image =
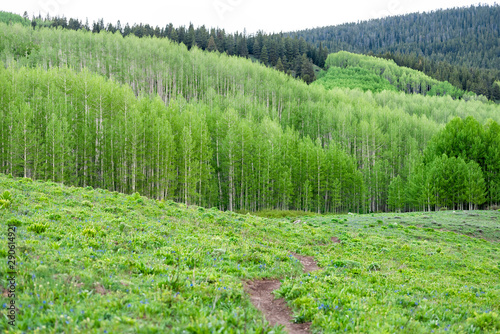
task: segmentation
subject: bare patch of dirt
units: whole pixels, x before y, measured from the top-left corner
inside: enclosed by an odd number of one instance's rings
[[[98,282],[97,281],[94,285],[94,289],[96,292],[97,293],[103,295],[107,294],[109,291],[106,290],[103,285]]]
[[[291,315],[291,311],[287,305],[284,299],[275,299],[272,293],[275,290],[279,289],[281,284],[279,280],[260,280],[256,281],[250,281],[246,283],[246,289],[250,296],[250,299],[254,306],[262,312],[267,320],[272,326],[279,325],[283,325],[289,334],[300,334],[309,333],[310,323],[292,323],[293,319]]]
[[[283,325],[289,334],[305,334],[310,332],[310,322],[306,323],[293,323],[292,313],[285,300],[283,299],[275,299],[272,292],[280,288],[281,284],[279,280],[275,279],[273,280],[263,279],[265,280],[250,281],[246,282],[245,287],[246,292],[250,295],[250,299],[253,305],[263,313],[266,319],[272,326],[279,325]],[[300,261],[304,268],[305,273],[321,269],[320,268],[312,256],[304,256],[294,253],[290,253]],[[331,240],[335,242],[340,242],[340,240],[337,241]]]
[[[319,270],[320,268],[317,264],[313,257],[309,256],[304,256],[294,253],[290,253],[295,257],[301,262],[304,267],[304,271],[305,273],[315,271],[315,270]]]
[[[2,292],[3,290],[2,295],[2,296],[6,298],[8,297],[9,293],[8,289],[7,289],[2,286]]]
[[[335,237],[332,237],[331,240],[333,243],[340,243],[341,242],[339,238]]]
[[[78,276],[68,276],[65,281],[66,281],[66,283],[74,286],[77,288],[84,286],[84,283],[81,282],[81,278]]]

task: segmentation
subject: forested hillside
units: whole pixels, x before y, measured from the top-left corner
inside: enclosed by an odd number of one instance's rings
[[[393,61],[383,60],[378,58],[341,51],[328,56],[325,64],[328,70],[327,75],[315,82],[328,88],[335,87],[361,88],[365,91],[368,90],[375,92],[381,91],[391,86],[395,88],[395,90],[402,91],[408,94],[419,94],[433,96],[441,96],[448,95],[455,99],[458,98],[465,98],[467,99],[476,98],[475,94],[467,94],[447,82],[441,82],[431,78],[421,72],[407,68],[398,66]],[[378,80],[370,77],[375,76]],[[356,79],[356,82],[349,82]],[[345,73],[345,77],[341,74]]]
[[[1,71],[1,165],[2,173],[62,181],[76,185],[88,185],[126,192],[139,192],[150,197],[172,199],[187,203],[232,210],[273,208],[324,211],[374,211],[387,210],[395,194],[400,192],[423,160],[423,152],[429,140],[457,115],[463,118],[472,115],[480,124],[500,122],[500,107],[476,101],[461,101],[446,97],[432,97],[385,91],[379,94],[339,89],[328,91],[321,87],[309,86],[284,74],[242,58],[204,51],[154,37],[140,38],[102,31],[98,33],[57,29],[33,29],[19,25],[0,24],[0,56],[6,68]],[[483,189],[484,201],[466,198],[465,183],[459,190],[465,194],[449,203],[460,205],[498,202],[498,192],[489,191],[500,175],[494,164]],[[421,208],[422,202],[413,203],[405,196],[404,209]],[[426,202],[434,208],[444,205],[436,199]],[[487,141],[496,140],[497,132],[489,132]],[[394,178],[400,180],[403,187],[393,182]]]
[[[88,20],[84,23],[77,19],[61,17],[33,17],[30,21],[26,12],[23,17],[13,14],[0,11],[0,22],[9,23],[20,23],[27,26],[61,28],[61,29],[90,31],[94,33],[105,31],[112,33],[119,33],[125,37],[131,35],[141,38],[148,37],[167,38],[173,42],[182,43],[189,49],[193,47],[212,52],[219,52],[246,58],[250,57],[269,67],[273,67],[294,77],[300,78],[309,83],[315,80],[313,64],[322,68],[328,54],[326,49],[321,46],[317,47],[301,38],[292,38],[279,34],[267,34],[262,31],[250,35],[245,32],[228,33],[222,28],[209,28],[202,26],[195,28],[192,22],[187,28],[183,26],[175,27],[170,23],[163,27],[154,27],[148,24],[135,24],[130,26],[127,22],[123,27],[119,20],[116,24],[109,23],[105,25],[104,18],[90,24]]]
[[[493,100],[500,98],[500,91],[495,91],[494,81],[500,79],[500,5],[480,5],[464,8],[438,10],[427,13],[417,13],[353,23],[310,29],[291,33],[287,35],[304,38],[308,42],[328,48],[329,52],[347,51],[351,52],[376,55],[395,60],[397,64],[419,70],[440,81],[448,81],[460,89],[474,92],[488,97]]]
[[[397,65],[407,67],[422,72],[439,81],[447,81],[459,89],[475,93],[478,95],[482,95],[493,101],[500,102],[500,86],[494,83],[500,81],[500,69],[470,68],[466,66],[453,65],[445,61],[433,61],[425,57],[412,54],[392,53],[388,52],[376,55],[369,52],[369,54],[382,58],[394,61]]]

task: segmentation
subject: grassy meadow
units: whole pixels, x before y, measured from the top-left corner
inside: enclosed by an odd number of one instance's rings
[[[266,278],[282,278],[282,286],[274,295],[285,298],[292,309],[295,322],[311,322],[312,333],[348,332],[353,333],[494,333],[500,331],[500,211],[447,211],[427,213],[310,216],[266,218],[148,199],[138,194],[128,195],[99,189],[70,187],[55,183],[0,175],[0,193],[9,192],[10,198],[0,210],[2,229],[0,242],[1,276],[7,272],[7,225],[16,225],[16,294],[17,318],[15,330],[9,327],[4,312],[0,322],[1,330],[11,333],[283,333],[283,327],[271,327],[251,302],[243,287],[247,280]],[[291,252],[314,257],[321,269],[304,275],[301,265]],[[7,299],[2,285],[5,312]]]

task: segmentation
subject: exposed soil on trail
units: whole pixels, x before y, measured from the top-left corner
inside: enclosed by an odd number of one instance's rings
[[[331,240],[333,243],[340,243],[340,239],[336,237],[332,237]]]
[[[309,333],[310,325],[312,323],[293,323],[292,313],[285,300],[283,299],[275,299],[272,292],[280,288],[281,284],[280,280],[276,279],[272,280],[263,279],[265,280],[248,281],[245,286],[247,293],[249,293],[252,304],[263,313],[266,319],[272,326],[279,325],[283,325],[289,334],[304,334]],[[309,256],[304,256],[294,253],[290,253],[302,263],[305,273],[320,269],[313,257]]]
[[[290,253],[295,257],[301,262],[304,267],[304,272],[307,273],[312,271],[319,270],[320,268],[317,264],[313,257],[309,256],[304,256],[294,253]]]
[[[309,333],[310,323],[293,323],[293,319],[291,315],[291,311],[284,299],[274,299],[273,291],[279,289],[281,284],[279,280],[260,280],[247,282],[246,288],[250,295],[250,299],[254,306],[260,310],[264,315],[266,319],[272,326],[279,325],[283,325],[289,334],[300,334]]]

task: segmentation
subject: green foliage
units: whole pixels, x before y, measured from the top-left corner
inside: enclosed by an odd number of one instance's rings
[[[8,220],[7,221],[7,225],[10,226],[15,226],[19,227],[23,225],[23,222],[20,220],[16,218],[12,218]]]
[[[322,84],[328,89],[335,87],[360,88],[365,91],[369,90],[375,93],[385,90],[396,90],[405,92],[409,94],[419,94],[433,96],[441,96],[448,95],[454,98],[463,98],[464,92],[447,82],[440,82],[418,71],[396,65],[394,61],[385,60],[378,58],[341,51],[337,53],[328,55],[325,65],[329,69],[325,79],[319,80],[318,83]]]
[[[90,228],[86,228],[82,231],[82,235],[90,238],[94,238],[97,234],[97,232],[95,228],[92,228],[88,227]]]
[[[443,187],[441,191],[453,191],[461,198],[455,198],[452,202],[440,203],[449,206],[456,203],[467,202],[470,208],[480,205],[487,201],[491,204],[500,200],[497,186],[500,175],[500,157],[495,149],[490,148],[500,142],[500,128],[497,123],[491,121],[483,127],[477,120],[469,116],[464,120],[456,118],[449,122],[444,129],[433,137],[424,153],[424,160],[427,164],[430,173],[434,173],[429,178],[439,181],[456,174],[455,179],[448,184],[440,183],[437,187]],[[451,164],[447,171],[443,170],[446,164]],[[439,174],[444,172],[448,173],[446,177]],[[446,156],[445,161],[441,158]]]
[[[475,311],[474,317],[469,318],[468,317],[467,322],[485,331],[494,330],[492,331],[499,330],[500,330],[500,318],[497,312],[491,312],[479,314]]]
[[[307,41],[326,48],[331,52],[337,52],[343,50],[350,52],[384,54],[388,52],[397,52],[408,55],[422,55],[433,61],[446,61],[451,64],[464,65],[471,67],[496,69],[500,68],[500,61],[496,51],[499,45],[499,29],[490,29],[490,22],[497,22],[500,12],[500,7],[497,3],[493,5],[481,5],[437,10],[426,13],[414,13],[402,16],[385,17],[381,19],[368,20],[358,23],[350,23],[334,26],[322,27],[289,33],[291,37],[303,38]],[[484,45],[489,45],[486,51]],[[422,62],[421,66],[427,65]]]
[[[47,220],[52,213],[62,218],[34,238],[32,225],[24,223],[17,226],[18,260],[23,263],[23,274],[18,275],[17,299],[24,305],[32,305],[31,311],[18,313],[17,323],[21,327],[70,332],[76,328],[101,332],[160,331],[167,327],[170,332],[197,331],[244,332],[280,333],[281,329],[269,325],[258,310],[250,304],[244,283],[253,279],[284,277],[276,296],[285,298],[298,321],[312,321],[311,331],[370,332],[376,322],[386,332],[400,332],[402,326],[414,333],[426,333],[439,328],[457,332],[466,327],[484,331],[495,331],[499,319],[494,308],[498,300],[499,266],[497,243],[478,239],[500,240],[494,217],[500,217],[496,211],[414,213],[335,216],[311,215],[296,218],[307,224],[292,224],[281,218],[270,219],[165,201],[162,209],[157,208],[160,202],[139,196],[53,185],[45,182],[22,183],[0,175],[0,183],[8,185],[16,204],[6,215],[6,221],[21,219],[48,227]],[[313,273],[303,274],[301,265],[290,252],[313,256],[321,268]],[[68,200],[80,201],[85,195],[94,202],[93,212],[67,207]],[[380,228],[376,221],[384,221],[414,228]],[[36,198],[43,196],[48,199],[43,210],[35,210]],[[65,316],[62,323],[46,316],[52,313]],[[470,229],[482,228],[481,234],[462,229],[470,225]],[[7,256],[5,238],[0,256]],[[29,218],[19,218],[27,209],[30,213]],[[0,326],[7,327],[7,319],[0,319]],[[334,243],[331,237],[338,237],[342,243]],[[376,225],[369,229],[361,229],[369,224]],[[63,296],[65,303],[56,303]],[[345,219],[347,224],[337,224]]]
[[[293,210],[261,210],[253,212],[246,210],[240,210],[236,213],[243,214],[249,214],[260,217],[277,219],[280,218],[290,218],[290,219],[307,216],[316,216],[318,213]]]
[[[30,231],[39,234],[44,233],[48,228],[49,226],[50,225],[39,222],[33,222],[27,227],[27,231]]]
[[[94,205],[90,202],[91,201],[85,200],[81,202],[81,205],[87,207],[92,208],[93,206]]]
[[[23,25],[24,26],[30,26],[31,22],[27,19],[19,15],[7,12],[1,11],[0,12],[0,22],[6,23],[9,24],[19,23]]]
[[[10,206],[12,202],[12,200],[11,193],[7,190],[6,190],[1,194],[0,195],[0,209],[8,209]]]
[[[401,212],[404,208],[406,202],[404,184],[400,176],[398,176],[392,179],[389,185],[388,192],[388,198],[387,203],[388,201],[389,210],[394,211]]]
[[[368,266],[368,270],[371,271],[379,271],[381,270],[381,266],[377,263],[372,263]]]
[[[412,174],[429,139],[454,116],[473,115],[481,123],[500,120],[498,106],[477,101],[457,101],[449,97],[411,96],[385,90],[376,94],[357,90],[335,89],[328,91],[318,85],[310,85],[248,60],[214,52],[206,52],[164,39],[115,34],[104,31],[97,33],[59,29],[36,29],[0,23],[1,42],[7,41],[0,55],[7,67],[0,66],[1,98],[5,107],[0,110],[0,157],[2,172],[62,183],[132,194],[136,192],[150,198],[181,201],[185,204],[233,210],[256,211],[270,209],[324,212],[375,212],[387,210],[392,176],[399,176],[404,185],[413,183],[414,196],[405,193],[406,209],[422,208],[426,193]],[[297,59],[292,69],[299,75],[310,72],[307,50],[299,40],[289,47]],[[284,68],[292,59],[270,44],[259,40],[246,46],[267,47],[268,60],[274,67],[281,57]],[[68,200],[68,204],[93,203],[100,193],[90,193]],[[489,199],[496,195],[500,183],[493,184],[489,175],[484,175]],[[17,52],[27,41],[37,45],[28,57]],[[146,200],[142,198],[129,205],[132,210]],[[204,39],[194,33],[194,40],[198,43]],[[488,148],[494,163],[494,148]],[[480,190],[473,195],[481,201]],[[237,48],[245,49],[241,41]]]
[[[388,80],[374,74],[368,70],[358,67],[341,68],[331,66],[323,77],[315,81],[315,85],[321,85],[327,89],[340,88],[359,89],[363,91],[371,91],[375,93],[386,90],[393,91],[398,91],[395,87],[391,85]]]

